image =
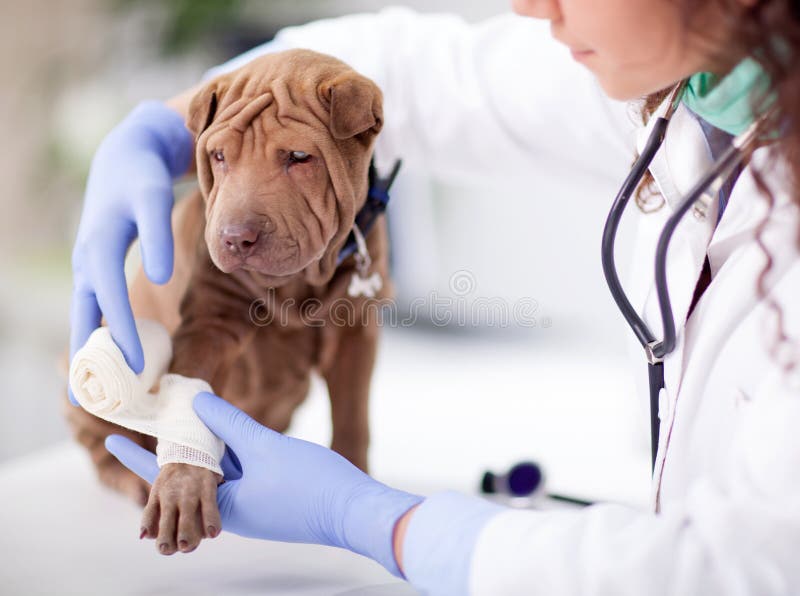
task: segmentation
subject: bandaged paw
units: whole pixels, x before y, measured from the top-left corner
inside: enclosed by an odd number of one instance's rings
[[[225,444],[210,431],[194,412],[192,405],[194,397],[201,392],[213,392],[211,387],[206,381],[184,377],[176,374],[166,374],[161,377],[158,398],[159,405],[157,435],[159,439],[156,452],[159,467],[169,463],[186,463],[206,468],[222,475],[220,463],[224,454]]]
[[[122,353],[114,342],[107,327],[98,328],[73,358],[70,368],[69,381],[74,396],[85,410],[109,422],[158,438],[157,452],[159,466],[169,463],[185,463],[206,468],[218,474],[222,473],[220,466],[225,446],[202,422],[192,409],[192,400],[197,393],[212,390],[208,382],[165,373],[172,356],[171,339],[165,328],[156,321],[140,320],[136,322],[144,353],[145,367],[139,376],[129,368]]]

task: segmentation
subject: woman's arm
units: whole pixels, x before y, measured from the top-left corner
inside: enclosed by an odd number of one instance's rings
[[[389,8],[378,13],[352,15],[284,29],[272,41],[209,71],[211,77],[231,70],[264,53],[281,49],[302,47],[334,55],[373,80],[383,89],[385,124],[375,151],[380,165],[390,166],[398,157],[431,173],[435,177],[461,183],[496,183],[501,179],[535,180],[536,172],[555,165],[568,168],[573,179],[580,174],[619,177],[629,166],[633,149],[633,121],[625,104],[607,99],[591,74],[573,60],[568,51],[552,40],[545,24],[507,13],[473,25],[454,15],[417,13],[403,8]]]

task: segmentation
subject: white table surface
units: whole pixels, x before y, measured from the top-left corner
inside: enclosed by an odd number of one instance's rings
[[[417,593],[369,559],[338,549],[309,545],[270,543],[250,540],[227,534],[203,543],[193,554],[165,557],[158,554],[152,542],[137,539],[141,510],[126,499],[99,486],[85,454],[75,445],[63,445],[15,461],[0,467],[0,480],[4,489],[0,495],[0,590],[3,595],[58,594],[245,595],[405,595]]]
[[[585,497],[646,505],[649,470],[645,411],[634,401],[632,384],[618,356],[545,349],[540,341],[501,340],[388,328],[384,337],[373,382],[371,468],[379,480],[425,494],[446,488],[473,492],[484,469],[500,470],[521,459],[537,459],[545,468],[550,490]],[[140,511],[135,505],[98,485],[86,454],[75,445],[63,444],[0,464],[0,595],[55,594],[172,594],[402,595],[416,592],[368,559],[334,548],[253,541],[225,534],[212,541],[204,541],[193,554],[162,557],[150,541],[138,541]],[[330,438],[328,406],[321,384],[316,382],[308,400],[298,412],[291,434],[325,443]]]

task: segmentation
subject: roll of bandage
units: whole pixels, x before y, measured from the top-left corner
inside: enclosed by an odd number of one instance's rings
[[[213,391],[208,383],[200,379],[192,379],[173,374],[165,375],[172,356],[171,339],[165,328],[157,322],[139,319],[136,324],[144,352],[145,368],[138,376],[129,368],[120,349],[116,345],[107,327],[98,328],[73,358],[70,368],[69,381],[73,394],[81,406],[93,415],[123,427],[158,438],[159,442],[157,450],[159,466],[169,463],[185,463],[207,468],[221,475],[220,462],[224,453],[224,443],[207,428],[192,409],[193,396],[202,391]]]
[[[145,366],[141,374],[137,375],[129,368],[121,351],[114,341],[108,327],[100,327],[94,331],[87,342],[73,357],[69,373],[70,386],[76,399],[83,408],[96,416],[115,422],[114,418],[133,420],[140,417],[149,419],[153,417],[153,396],[147,396],[166,371],[172,356],[171,338],[165,328],[155,321],[140,320],[135,323],[143,347]]]

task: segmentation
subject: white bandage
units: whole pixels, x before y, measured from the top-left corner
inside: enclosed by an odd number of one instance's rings
[[[157,454],[159,467],[169,463],[185,463],[206,468],[221,475],[220,463],[226,446],[202,422],[192,409],[192,401],[197,392],[213,390],[206,381],[165,373],[172,356],[171,338],[163,326],[153,321],[139,319],[136,323],[144,353],[145,367],[140,375],[136,375],[128,366],[121,351],[115,344],[107,327],[101,327],[94,331],[85,345],[74,356],[70,367],[69,380],[72,391],[79,404],[87,411],[109,422],[158,438]]]

